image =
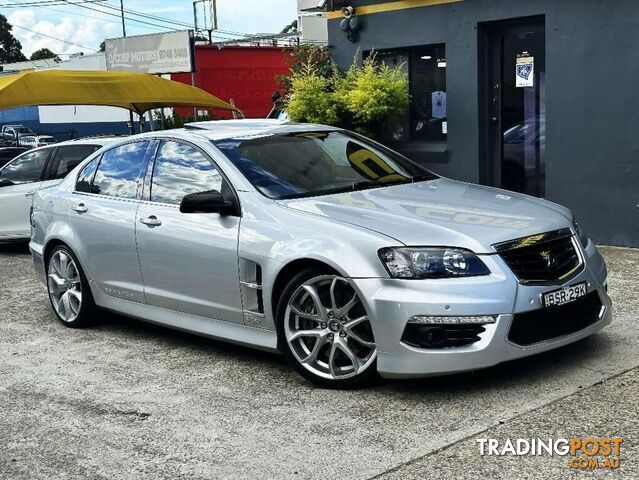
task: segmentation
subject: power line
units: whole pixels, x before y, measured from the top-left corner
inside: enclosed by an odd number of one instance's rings
[[[179,21],[165,17],[144,13],[134,10],[128,9],[124,9],[125,12],[134,15],[154,20],[168,23],[186,27],[191,29],[195,29],[194,25],[192,24]],[[214,36],[220,37],[251,36],[251,34],[221,29],[216,29],[212,31]],[[109,8],[115,10],[120,11],[120,8],[109,4],[103,4],[102,7]]]
[[[52,39],[58,41],[75,46],[81,48],[93,51],[96,51],[97,49],[81,45],[62,39],[55,37],[39,32],[14,24],[11,24],[13,27],[28,31],[32,33]]]
[[[92,6],[82,5],[86,3],[100,3],[99,6],[119,12],[121,8],[101,2],[106,2],[109,0],[84,0],[76,2],[68,0],[42,0],[37,2],[23,2],[19,4],[12,4],[11,7],[18,6],[27,6],[38,7],[60,12],[62,11],[50,8],[49,5],[72,6],[76,6],[102,14],[120,19],[122,14],[111,12],[96,8],[97,5]],[[179,30],[169,25],[173,25],[185,28],[194,29],[194,25],[184,22],[175,20],[165,17],[143,13],[135,10],[125,9],[125,12],[129,14],[125,19],[138,24],[140,28],[147,28],[151,27],[160,29]],[[212,32],[212,36],[223,41],[241,40],[237,37],[251,38],[254,35],[222,29],[217,29]],[[131,15],[167,24],[165,25],[151,22],[130,17]],[[75,12],[68,12],[75,15],[84,16]],[[95,17],[85,16],[91,18],[100,19],[99,17]],[[110,20],[102,18],[102,20],[108,21]]]
[[[114,17],[121,18],[121,15],[113,13],[108,12],[85,5],[79,3],[75,3],[68,0],[63,1],[68,5],[79,6],[79,7],[94,11],[101,13],[105,15],[109,15]],[[136,19],[132,19],[129,17],[124,17],[129,20],[147,25],[153,26],[158,28],[176,30],[176,29],[153,23],[148,22],[141,20]]]
[[[52,8],[50,7],[41,6],[38,8],[43,8],[47,10],[66,14],[67,15],[72,15],[86,18],[99,20],[107,22],[116,24],[120,24],[120,22],[116,20],[112,20],[108,18],[96,16],[97,15],[88,15],[76,12]],[[151,29],[156,30],[152,27],[139,25],[138,28]]]
[[[35,2],[25,2],[6,4],[0,4],[0,8],[12,8],[35,7],[39,7],[51,5],[53,6],[65,4],[64,0],[43,0]],[[105,2],[108,0],[83,0],[78,3],[94,3]]]
[[[134,10],[124,9],[125,12],[136,16],[179,26],[185,27],[193,30],[195,25],[159,16],[143,13]],[[248,34],[223,30],[212,30],[212,36],[220,38],[228,38],[238,36],[247,36]],[[104,4],[100,6],[120,11],[118,7],[111,5]],[[135,21],[137,20],[130,17],[127,17],[130,20]]]

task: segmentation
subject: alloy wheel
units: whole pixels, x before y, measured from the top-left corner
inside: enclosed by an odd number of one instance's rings
[[[65,322],[71,322],[75,320],[79,314],[82,306],[82,293],[81,278],[77,267],[70,255],[63,250],[58,250],[53,253],[49,261],[47,282],[48,280],[49,293],[53,307],[60,318]]]
[[[355,377],[365,371],[374,362],[377,352],[369,317],[362,302],[348,279],[337,276],[328,275],[311,278],[299,287],[292,295],[287,305],[284,324],[285,336],[291,350],[299,363],[312,373],[323,378],[335,380]]]

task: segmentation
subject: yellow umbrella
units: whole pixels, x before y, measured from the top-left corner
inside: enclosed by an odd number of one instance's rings
[[[228,110],[237,110],[237,108],[198,88],[148,74],[104,71],[42,70],[40,71],[24,71],[13,74],[0,74],[0,110],[22,106],[45,105],[98,105],[120,107],[133,111],[141,115],[148,110],[165,107],[193,107],[216,108]]]

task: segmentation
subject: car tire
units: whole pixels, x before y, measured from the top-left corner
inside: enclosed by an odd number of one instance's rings
[[[47,287],[49,298],[55,314],[60,322],[68,328],[82,328],[91,325],[96,318],[97,310],[87,279],[77,258],[69,248],[63,245],[57,245],[47,257],[46,265]]]
[[[288,282],[279,299],[276,311],[276,324],[280,350],[293,368],[306,379],[323,388],[340,389],[354,389],[366,387],[378,380],[377,365],[377,352],[369,317],[351,281],[328,269],[308,268],[299,272]]]

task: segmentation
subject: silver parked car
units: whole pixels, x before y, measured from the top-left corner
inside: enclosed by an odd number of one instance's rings
[[[323,386],[353,388],[367,383],[376,377],[416,377],[476,369],[556,348],[593,334],[611,321],[611,302],[606,290],[607,269],[598,251],[564,207],[524,195],[441,178],[396,153],[357,134],[324,126],[243,120],[195,123],[184,129],[139,135],[104,147],[72,172],[59,186],[37,192],[33,204],[31,249],[35,266],[46,286],[57,317],[70,328],[89,324],[98,307],[186,331],[272,351],[281,351],[301,375]]]

